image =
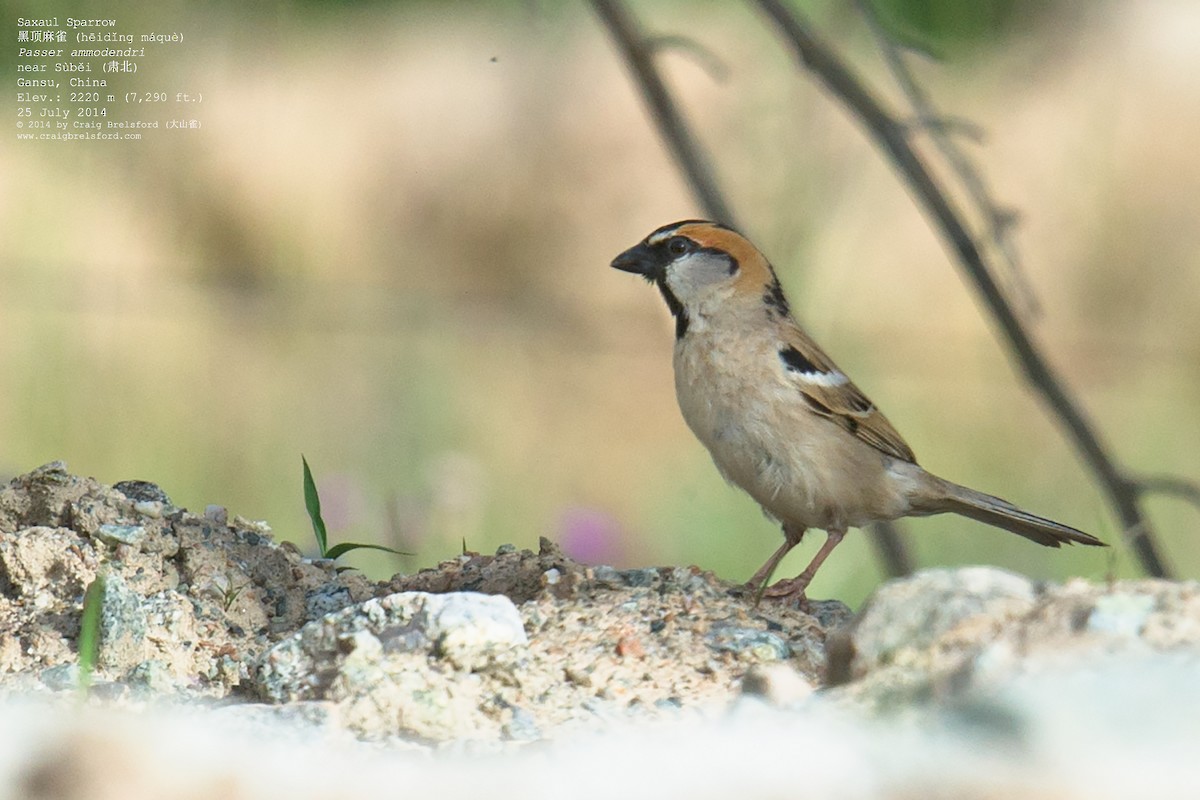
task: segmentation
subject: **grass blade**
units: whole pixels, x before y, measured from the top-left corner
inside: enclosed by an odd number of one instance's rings
[[[77,641],[79,676],[79,690],[81,695],[86,696],[90,690],[98,656],[99,638],[99,629],[103,599],[105,591],[105,577],[99,574],[89,585],[85,593],[79,633]]]
[[[311,521],[321,558],[336,557],[328,555],[326,527],[321,515],[320,500],[310,468],[304,456],[302,454],[303,474],[303,489],[306,509]]]
[[[365,549],[381,551],[397,555],[410,556],[414,554],[381,545],[373,544],[343,542],[335,545],[328,550],[324,557],[331,559],[336,559],[348,552],[361,549]]]

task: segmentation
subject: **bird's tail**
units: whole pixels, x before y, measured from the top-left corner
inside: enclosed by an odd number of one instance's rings
[[[1029,539],[1045,546],[1058,548],[1063,543],[1078,543],[1091,546],[1107,546],[1104,542],[1075,528],[1032,514],[1002,499],[930,475],[937,487],[936,499],[915,509],[918,513],[931,514],[953,512],[1006,530]]]

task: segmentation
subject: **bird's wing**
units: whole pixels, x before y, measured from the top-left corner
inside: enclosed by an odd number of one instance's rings
[[[916,464],[914,453],[893,426],[865,395],[834,363],[806,333],[791,320],[787,320],[779,356],[792,383],[797,387],[811,412],[830,420],[864,442],[890,456]]]

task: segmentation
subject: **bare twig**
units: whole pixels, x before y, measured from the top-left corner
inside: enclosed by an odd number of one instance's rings
[[[675,42],[673,37],[647,38],[641,33],[636,21],[620,0],[592,0],[592,4],[609,30],[630,68],[662,137],[675,156],[700,204],[712,218],[737,228],[733,215],[700,148],[675,105],[653,62],[653,51],[665,42]],[[878,523],[871,526],[870,535],[887,573],[893,577],[912,573],[912,563],[896,523]]]
[[[899,171],[947,241],[994,318],[1026,378],[1038,390],[1096,476],[1122,524],[1126,538],[1135,551],[1146,574],[1165,578],[1169,571],[1160,556],[1149,523],[1141,509],[1139,487],[1116,463],[1085,413],[1067,392],[1060,379],[1033,343],[987,269],[982,254],[941,187],[909,143],[903,127],[883,107],[836,55],[813,35],[798,14],[778,0],[755,0],[795,51],[798,60],[821,79],[825,86],[859,119]]]
[[[1136,481],[1136,485],[1142,494],[1159,494],[1172,496],[1190,503],[1200,509],[1200,485],[1175,476],[1151,476],[1142,478]]]
[[[1040,307],[1023,271],[1019,254],[1011,233],[1017,216],[1009,209],[1001,208],[993,200],[984,180],[972,163],[947,134],[952,130],[970,130],[972,139],[982,140],[982,133],[978,126],[961,120],[943,117],[910,71],[901,52],[883,26],[872,4],[866,0],[855,0],[860,12],[878,43],[885,61],[919,120],[925,122],[932,141],[958,179],[986,224],[989,239],[994,243],[1004,260],[1011,285],[1015,289],[1020,306],[1034,316],[1040,315]]]
[[[911,574],[913,570],[913,560],[902,538],[902,531],[896,521],[883,521],[872,524],[869,532],[872,544],[889,577],[901,577]]]
[[[709,215],[715,220],[737,228],[737,224],[716,183],[716,179],[702,151],[665,86],[653,62],[652,51],[636,20],[620,0],[591,0],[591,4],[606,26],[632,72],[652,116],[692,189]]]
[[[946,115],[934,117],[919,115],[910,121],[904,120],[905,124],[916,130],[937,132],[946,136],[954,135],[969,139],[973,142],[982,144],[986,137],[984,129],[978,124],[968,118]]]
[[[658,35],[645,40],[652,53],[663,52],[673,50],[689,55],[708,73],[709,77],[718,82],[724,82],[728,80],[730,73],[728,65],[714,52],[692,38],[679,35]]]

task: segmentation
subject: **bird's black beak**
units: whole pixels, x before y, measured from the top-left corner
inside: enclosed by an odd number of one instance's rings
[[[664,267],[657,255],[646,243],[642,242],[618,255],[611,263],[611,267],[624,271],[641,275],[649,281],[661,281],[664,277]]]

